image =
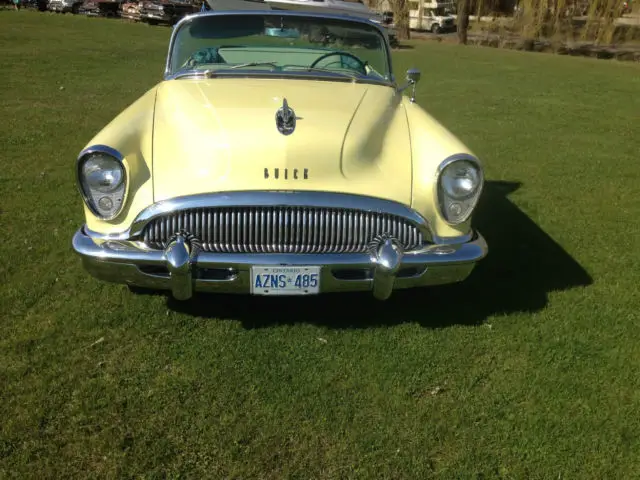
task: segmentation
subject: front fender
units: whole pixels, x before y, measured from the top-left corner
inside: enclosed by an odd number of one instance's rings
[[[410,134],[411,142],[413,168],[412,185],[412,208],[425,217],[432,229],[435,236],[442,241],[455,241],[455,237],[465,236],[471,233],[471,219],[458,225],[453,226],[448,224],[440,214],[436,192],[436,184],[438,168],[442,161],[454,154],[473,154],[462,142],[418,105],[405,97],[404,101]]]
[[[127,230],[139,212],[146,207],[153,203],[153,194],[151,174],[152,170],[152,145],[154,112],[157,87],[154,87],[125,109],[97,134],[91,140],[85,148],[95,145],[105,145],[115,149],[122,154],[127,180],[127,189],[125,203],[122,210],[113,220],[105,221],[95,216],[85,204],[84,209],[87,227],[91,230],[103,234],[115,234]]]

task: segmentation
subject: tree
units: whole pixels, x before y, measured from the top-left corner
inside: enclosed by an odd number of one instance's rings
[[[467,44],[467,36],[469,24],[470,0],[458,0],[457,7],[457,24],[458,42],[461,44]]]
[[[405,40],[410,38],[409,11],[409,0],[390,0],[394,19],[397,40]]]

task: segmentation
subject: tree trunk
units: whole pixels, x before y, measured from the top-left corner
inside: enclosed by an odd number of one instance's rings
[[[392,6],[396,35],[398,40],[406,40],[410,38],[409,17],[409,4],[408,0],[392,0]]]
[[[467,44],[467,36],[469,24],[469,20],[470,0],[458,0],[457,11],[457,23],[458,43],[463,44]]]

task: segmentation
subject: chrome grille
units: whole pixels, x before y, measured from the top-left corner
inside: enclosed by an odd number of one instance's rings
[[[365,253],[368,243],[379,234],[387,233],[396,237],[406,250],[416,249],[423,244],[423,236],[419,229],[410,221],[395,215],[348,209],[305,207],[266,207],[236,207],[198,208],[170,213],[154,219],[145,227],[142,234],[144,243],[151,249],[164,249],[171,235],[182,229],[194,235],[200,240],[205,251],[222,253]]]

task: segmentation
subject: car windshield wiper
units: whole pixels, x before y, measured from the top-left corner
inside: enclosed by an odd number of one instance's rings
[[[227,68],[230,69],[237,69],[246,67],[261,66],[271,66],[275,68],[278,66],[275,62],[247,62],[249,63],[240,64],[229,67]]]

